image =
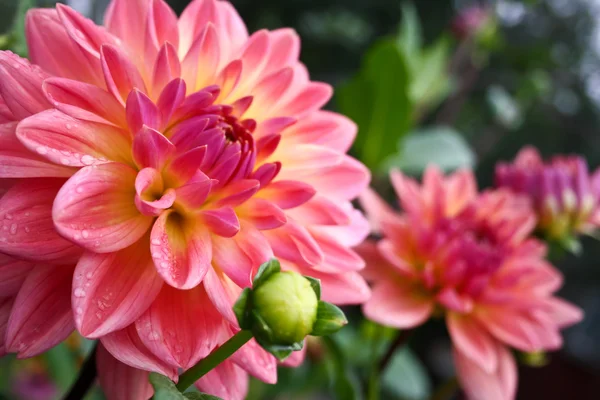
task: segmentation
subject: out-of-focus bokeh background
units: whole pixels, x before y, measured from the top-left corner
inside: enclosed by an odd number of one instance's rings
[[[231,0],[251,30],[289,26],[295,28],[302,38],[302,58],[314,79],[329,82],[336,88],[336,96],[328,106],[352,117],[361,127],[353,153],[373,170],[376,190],[390,194],[385,171],[394,166],[417,176],[429,161],[436,161],[448,170],[467,165],[475,167],[481,188],[492,185],[494,166],[499,160],[510,160],[524,144],[533,144],[546,155],[557,153],[578,153],[584,155],[593,169],[600,164],[600,0],[501,0],[495,1],[443,0]],[[564,254],[557,264],[567,277],[563,295],[585,309],[586,321],[565,332],[565,350],[549,356],[545,367],[520,367],[519,399],[596,399],[600,390],[600,283],[600,242],[585,239],[581,256]],[[352,392],[356,381],[364,380],[373,354],[381,352],[390,337],[390,331],[359,320],[357,310],[348,310],[358,321],[353,328],[345,329],[328,344],[328,353],[317,342],[310,345],[309,363],[296,370],[281,370],[280,384],[273,388],[253,381],[250,399],[276,399],[361,398]],[[433,388],[453,375],[449,343],[442,323],[433,322],[424,327],[411,342],[411,349],[396,354],[380,384],[386,399],[424,400],[430,398]],[[33,360],[17,361],[9,357],[0,361],[0,398],[31,400],[55,399],[69,386],[90,343],[74,337],[46,355]],[[0,0],[0,46],[25,55],[22,32],[22,11],[31,5],[52,6],[54,1]],[[99,22],[109,0],[69,0],[69,5]],[[179,13],[189,0],[168,0]],[[102,395],[94,392],[89,399],[102,399]]]

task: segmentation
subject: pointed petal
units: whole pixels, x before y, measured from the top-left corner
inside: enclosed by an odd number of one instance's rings
[[[434,303],[431,299],[421,295],[412,287],[408,284],[391,282],[379,282],[372,288],[372,296],[363,307],[363,311],[368,318],[379,323],[401,329],[406,328],[413,328],[425,322],[430,316],[433,310]]]
[[[203,31],[195,40],[182,62],[182,77],[189,86],[192,93],[213,83],[216,76],[220,58],[219,43],[214,24],[210,23],[206,25]]]
[[[102,45],[101,50],[101,57],[102,67],[108,89],[115,97],[118,100],[124,104],[133,89],[138,89],[143,92],[146,92],[146,87],[138,69],[129,59],[125,53],[117,47],[109,45]]]
[[[250,222],[257,228],[261,230],[275,229],[284,225],[287,221],[286,215],[283,210],[273,203],[267,200],[256,198],[252,198],[239,207],[237,211],[239,213],[240,217]]]
[[[65,180],[59,179],[32,179],[22,181],[11,188],[0,200],[0,219],[2,227],[0,229],[0,251],[26,260],[65,264],[66,263],[75,263],[81,254],[81,250],[77,246],[61,237],[55,229],[52,217],[52,202]]]
[[[299,120],[298,123],[285,130],[284,135],[284,143],[311,143],[325,146],[343,153],[347,152],[352,144],[357,133],[358,128],[356,124],[348,118],[342,115],[328,111],[321,110],[313,113]]]
[[[313,269],[304,269],[303,275],[315,277],[321,281],[322,289],[322,300],[339,305],[349,305],[362,304],[371,298],[371,290],[361,275],[355,272],[346,272],[339,274],[322,273]]]
[[[169,377],[171,380],[176,380],[178,375],[176,369],[170,366],[163,360],[155,356],[143,343],[136,329],[136,325],[133,323],[123,329],[109,333],[101,338],[101,343],[110,354],[123,363],[131,367],[159,373]]]
[[[2,297],[15,296],[18,292],[27,276],[34,266],[34,264],[26,261],[22,261],[0,253],[0,293],[2,293]]]
[[[463,316],[457,313],[450,313],[447,317],[447,324],[453,343],[463,354],[469,358],[487,373],[491,374],[496,370],[498,361],[497,358],[496,343],[478,322],[467,316]]]
[[[157,107],[148,96],[147,96],[138,89],[133,89],[128,95],[126,103],[126,118],[130,131],[136,134],[145,126],[146,126],[152,129],[159,129],[161,122],[161,116]]]
[[[42,71],[39,67],[31,65],[27,60],[19,57],[11,52],[0,51],[0,94],[8,107],[16,119],[22,119],[51,107],[42,90],[42,82],[50,76]]]
[[[279,180],[269,184],[266,188],[262,189],[258,195],[263,198],[268,199],[283,209],[288,209],[297,207],[309,201],[316,193],[315,189],[310,185],[299,181],[291,180]]]
[[[181,79],[177,78],[169,81],[161,92],[157,102],[157,106],[161,117],[161,127],[166,127],[175,111],[182,103],[184,101],[186,93],[186,83]],[[202,130],[197,128],[199,132]]]
[[[234,304],[237,300],[242,291],[242,289],[237,285],[222,272],[209,267],[203,282],[203,285],[211,301],[215,307],[221,314],[224,318],[228,320],[232,325],[237,326],[237,320],[232,309]]]
[[[165,285],[156,299],[149,308],[136,322],[136,327],[143,343],[160,359],[175,367],[187,369],[209,354],[217,345],[223,330],[223,319],[211,303],[203,287],[198,286],[190,290],[179,290]]]
[[[212,180],[205,175],[199,170],[194,177],[187,183],[181,186],[176,189],[177,199],[177,203],[186,209],[192,211],[202,206],[204,203],[211,190],[212,184]]]
[[[209,232],[194,218],[186,218],[174,212],[165,211],[156,221],[152,229],[151,238],[151,244],[152,256],[158,272],[169,285],[181,289],[189,289],[199,284],[203,279],[210,266],[212,255],[212,246]]]
[[[364,268],[365,264],[362,258],[352,250],[338,242],[335,237],[319,232],[315,230],[311,230],[311,234],[317,243],[324,256],[323,262],[316,268],[320,270],[334,273],[338,273],[346,271],[358,271]]]
[[[226,360],[197,381],[195,385],[203,392],[225,399],[232,400],[243,400],[247,394],[249,381],[247,373],[231,361]]]
[[[271,230],[262,231],[269,241],[276,257],[288,260],[303,266],[312,266],[322,264],[324,255],[318,244],[306,229],[295,221],[289,219],[287,224],[279,228]]]
[[[104,394],[108,400],[144,400],[150,398],[153,394],[153,390],[148,379],[149,372],[139,369],[133,368],[115,359],[101,344],[97,350],[96,358],[99,382]]]
[[[148,13],[146,25],[146,32],[145,37],[147,41],[145,47],[147,61],[153,61],[158,50],[165,43],[171,43],[176,49],[179,44],[178,19],[175,13],[165,1],[161,0],[152,0],[151,5],[148,9]]]
[[[236,235],[240,229],[240,223],[235,211],[230,207],[223,207],[218,209],[202,211],[199,215],[199,217],[203,224],[213,233],[223,237],[230,238]]]
[[[148,250],[149,244],[147,239],[142,239],[133,245],[120,251],[108,254],[85,253],[77,265],[73,281],[72,302],[76,325],[80,333],[85,337],[96,338],[123,328],[135,321],[153,302],[163,285],[163,281],[156,272]]]
[[[151,168],[161,170],[166,163],[176,151],[175,146],[163,135],[159,132],[145,125],[135,137],[133,143],[133,158],[139,168]]]
[[[114,0],[106,11],[105,20],[105,25],[109,32],[121,39],[127,48],[134,52],[139,52],[143,47],[143,41],[146,36],[146,25],[142,23],[132,23],[132,21],[146,21],[151,3],[150,1],[144,0]]]
[[[152,218],[141,214],[135,204],[135,184],[136,172],[130,167],[123,164],[112,163],[82,168],[61,188],[56,197],[53,208],[53,217],[56,228],[64,236],[74,241],[81,246],[97,252],[110,252],[123,249],[139,240],[149,228],[152,222]]]
[[[6,346],[5,344],[6,330],[12,307],[14,301],[14,297],[2,297],[0,300],[0,357],[3,357],[7,352]]]
[[[71,311],[70,294],[73,267],[65,266],[36,266],[29,274],[16,298],[7,328],[6,341],[6,347],[11,352],[17,352],[19,358],[27,358],[42,353],[64,340],[74,329],[73,316]]]
[[[152,92],[154,96],[160,93],[167,85],[170,82],[181,77],[181,66],[180,61],[177,55],[177,50],[172,44],[167,42],[160,48],[154,65],[152,77]],[[185,82],[182,79],[181,82]]]
[[[131,140],[128,132],[115,126],[88,121],[75,119],[57,110],[47,110],[23,120],[17,127],[17,135],[20,141],[33,152],[36,152],[54,163],[66,166],[81,167],[105,162],[109,160],[119,162],[130,163],[131,157],[130,152]]]
[[[253,376],[268,384],[275,384],[277,381],[277,362],[274,356],[273,356],[265,350],[253,339],[252,339],[232,355],[231,360]]]

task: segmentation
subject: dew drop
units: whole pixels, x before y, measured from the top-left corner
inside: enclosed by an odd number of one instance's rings
[[[87,239],[89,236],[89,232],[87,230],[83,230],[81,233],[82,237]]]
[[[161,240],[159,239],[152,239],[151,242],[152,245],[161,245]]]
[[[86,274],[86,278],[88,279],[92,279],[94,275],[94,273],[93,272],[89,272]]]
[[[95,314],[98,319],[102,319],[103,315],[104,314],[100,312],[96,312],[96,314]]]
[[[80,288],[76,288],[74,291],[74,296],[78,298],[82,298],[85,297],[86,293],[84,289]]]
[[[91,165],[93,164],[95,159],[91,156],[89,155],[85,155],[81,157],[81,162],[85,165]]]
[[[44,155],[48,153],[48,151],[47,147],[43,146],[40,146],[36,148],[36,150],[39,154]]]
[[[160,334],[157,332],[153,331],[148,334],[148,340],[152,341],[156,341],[160,339]]]
[[[24,229],[26,233],[29,233],[30,232],[30,228],[29,227],[25,227]]]
[[[81,315],[83,314],[83,309],[81,307],[77,307],[75,311],[76,311],[76,314]]]
[[[65,127],[66,127],[67,131],[68,130],[72,129],[72,125],[68,123],[67,123]]]
[[[17,231],[18,225],[16,224],[12,224],[10,228],[10,233],[14,235],[15,233],[16,235]]]
[[[14,219],[13,218],[13,216],[11,214],[7,213],[6,215],[5,213],[5,219],[10,220]]]

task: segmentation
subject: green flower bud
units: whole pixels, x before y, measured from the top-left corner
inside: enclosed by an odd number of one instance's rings
[[[268,327],[271,334],[270,340],[283,345],[291,345],[301,341],[312,332],[317,316],[318,298],[309,281],[300,274],[288,271],[274,274],[262,285],[254,290],[253,296],[254,310]]]

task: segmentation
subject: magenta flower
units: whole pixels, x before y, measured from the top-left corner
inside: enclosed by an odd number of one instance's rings
[[[470,400],[510,400],[516,398],[517,370],[510,348],[528,352],[559,349],[562,344],[560,329],[582,320],[582,311],[553,295],[562,285],[562,275],[544,260],[545,246],[529,236],[536,221],[526,199],[517,197],[505,189],[478,194],[474,177],[466,170],[444,177],[434,166],[426,170],[422,186],[396,171],[391,177],[404,212],[397,214],[373,192],[367,192],[360,198],[375,228],[380,232],[383,238],[377,243],[368,241],[357,248],[368,262],[363,274],[372,284],[373,296],[362,307],[366,316],[379,323],[401,329],[416,328],[434,315],[444,316],[453,343],[455,364],[459,379]]]
[[[356,126],[343,116],[320,109],[332,96],[329,85],[310,81],[305,67],[298,61],[300,42],[293,30],[260,31],[250,35],[230,3],[212,0],[195,0],[178,19],[163,0],[114,0],[108,8],[105,27],[99,27],[64,5],[28,12],[26,30],[32,64],[8,52],[0,53],[1,130],[0,177],[13,179],[0,204],[0,218],[7,229],[0,231],[0,252],[35,264],[16,297],[8,325],[7,350],[21,355],[33,340],[44,344],[44,349],[62,339],[75,327],[83,336],[101,339],[100,378],[111,400],[146,398],[146,371],[157,371],[175,379],[179,368],[187,369],[238,330],[231,307],[244,287],[248,287],[259,265],[275,255],[285,268],[321,279],[324,300],[339,304],[364,302],[371,293],[359,273],[364,261],[349,248],[361,242],[368,233],[367,223],[350,202],[368,185],[369,173],[363,165],[345,154],[355,137]],[[242,398],[247,388],[247,371],[268,382],[276,381],[275,359],[252,342],[197,383],[202,390],[229,399]],[[71,300],[33,314],[37,319],[26,318],[28,313],[48,303],[48,291]],[[46,325],[57,326],[51,336],[46,329],[30,330],[43,318]],[[141,371],[122,372],[131,366]],[[3,274],[0,283],[11,278]]]
[[[506,187],[516,193],[523,194],[530,198],[536,212],[538,221],[537,228],[548,239],[560,241],[575,237],[580,234],[592,234],[600,225],[600,171],[596,171],[592,176],[589,172],[587,162],[581,157],[573,155],[569,156],[557,156],[548,162],[544,163],[538,151],[532,147],[525,147],[519,153],[512,164],[504,163],[498,164],[496,168],[496,183],[498,187]]]

